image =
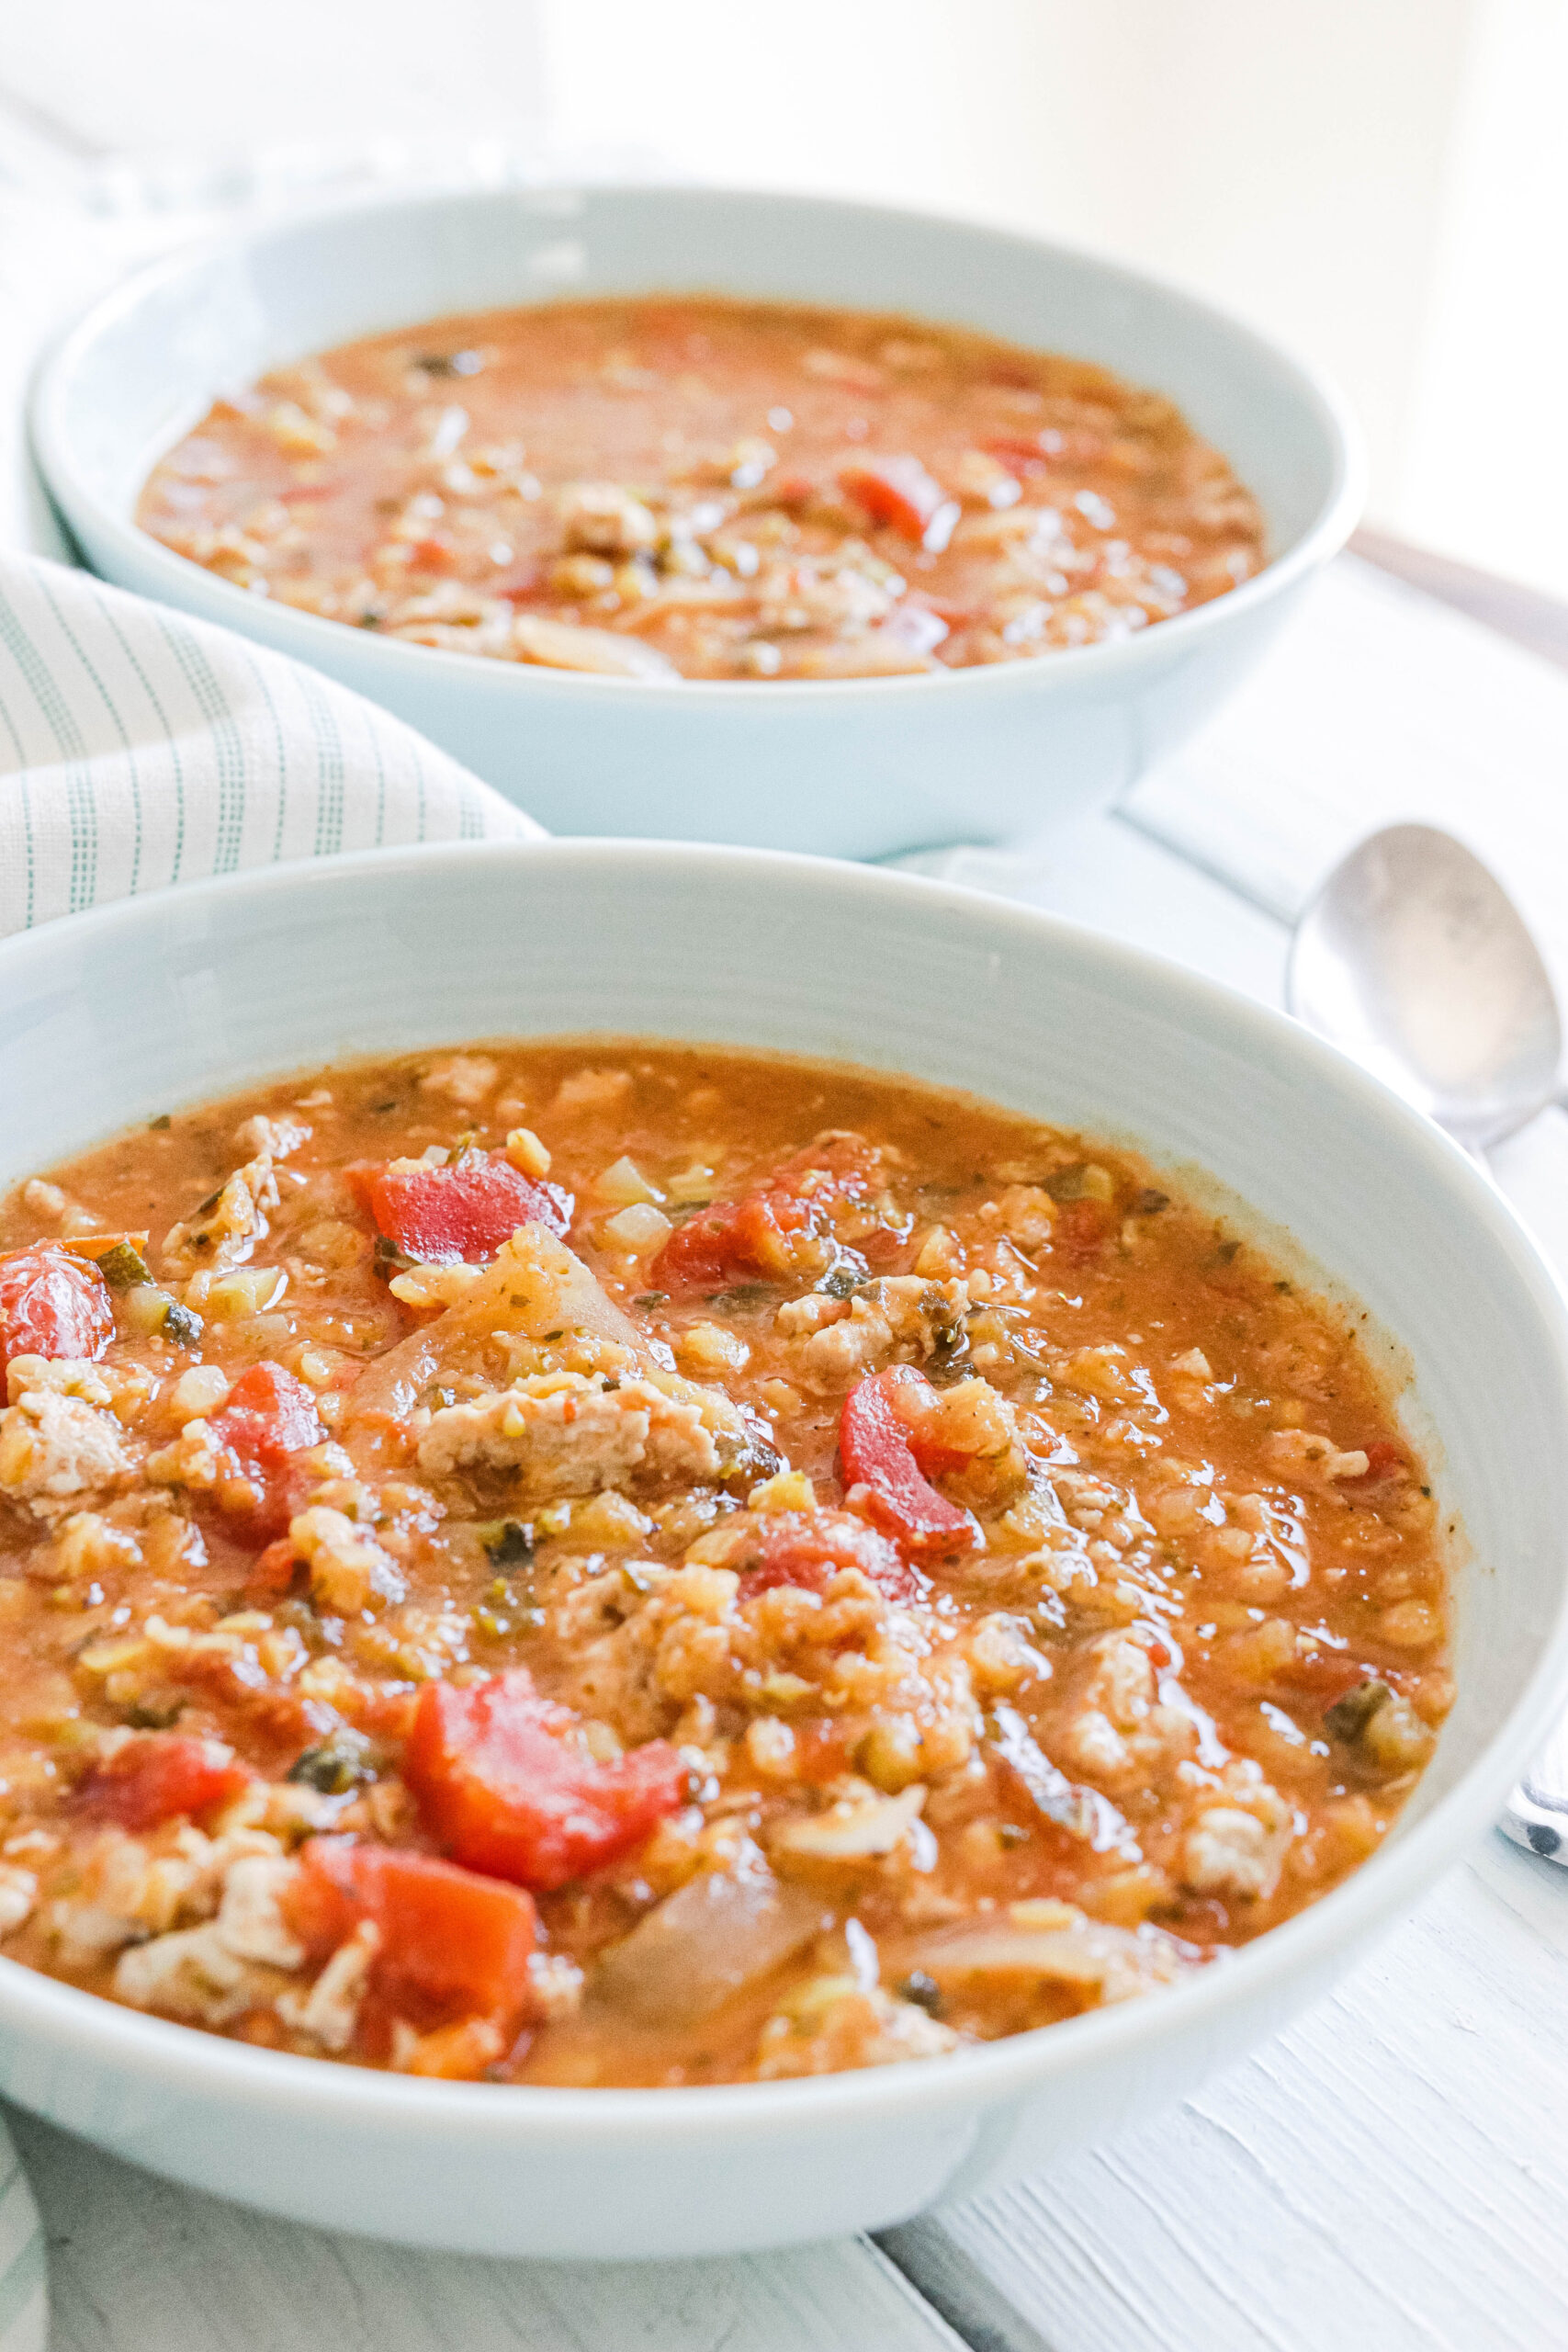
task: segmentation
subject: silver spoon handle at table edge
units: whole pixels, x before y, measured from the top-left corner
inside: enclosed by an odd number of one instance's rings
[[[1540,1858],[1568,1867],[1568,1715],[1566,1712],[1512,1792],[1497,1825],[1514,1843]]]

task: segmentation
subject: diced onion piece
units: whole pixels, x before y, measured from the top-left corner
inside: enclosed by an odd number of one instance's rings
[[[640,1203],[657,1205],[664,1197],[647,1179],[630,1158],[623,1155],[602,1172],[596,1181],[595,1189],[601,1197],[617,1205],[630,1205]]]
[[[889,627],[879,627],[851,637],[814,645],[798,656],[792,666],[794,674],[803,678],[855,678],[918,674],[931,672],[938,666],[928,652]]]
[[[213,1276],[200,1304],[208,1318],[218,1322],[239,1320],[264,1312],[276,1305],[288,1288],[288,1275],[278,1268],[245,1268]]]
[[[548,1175],[552,1155],[537,1136],[525,1125],[510,1130],[505,1140],[505,1156],[523,1174],[535,1178],[542,1178]]]
[[[1097,1993],[1101,2003],[1111,2004],[1175,1981],[1202,1962],[1203,1954],[1152,1926],[1130,1930],[1091,1920],[1070,1904],[1045,1902],[1014,1905],[1010,1922],[1000,1921],[933,1939],[915,1951],[912,1964],[942,1985],[979,1978],[1022,1987],[1047,1981]]]
[[[927,1794],[925,1785],[915,1783],[896,1795],[836,1805],[825,1813],[787,1822],[773,1837],[771,1849],[782,1858],[829,1860],[869,1859],[888,1854],[901,1842],[923,1809]]]
[[[703,1872],[668,1897],[600,1962],[590,1987],[592,2001],[648,2024],[679,2026],[694,2021],[716,2007],[750,1981],[773,1970],[831,1921],[831,1914],[819,1898],[759,1871],[746,1873]]]
[[[513,622],[513,636],[519,656],[525,663],[645,681],[674,679],[680,673],[663,655],[635,639],[620,633],[555,621],[535,615],[522,614]]]
[[[660,1247],[672,1230],[670,1220],[650,1204],[638,1203],[621,1210],[614,1216],[606,1220],[602,1229],[603,1235],[614,1244],[641,1256]]]

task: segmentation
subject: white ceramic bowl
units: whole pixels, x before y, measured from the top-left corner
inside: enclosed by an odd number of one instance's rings
[[[1328,388],[1268,342],[1188,294],[1103,261],[1018,234],[861,205],[763,194],[661,187],[431,196],[316,213],[162,262],[100,301],[45,365],[33,401],[34,447],[51,493],[89,561],[105,577],[294,653],[405,718],[558,832],[660,834],[864,856],[948,842],[1016,841],[1111,798],[1209,714],[1267,646],[1313,572],[1344,542],[1359,502],[1359,468],[1344,410]],[[964,322],[1017,341],[1091,358],[1171,396],[1262,501],[1273,560],[1241,589],[1125,641],[969,671],[880,681],[644,683],[571,674],[390,642],[254,596],[172,553],[130,519],[145,473],[218,395],[273,366],[364,334],[454,311],[567,295],[674,288],[809,299]]]
[[[437,2084],[273,2053],[141,2016],[0,1961],[0,2091],[119,2153],[190,2183],[324,2225],[497,2254],[625,2256],[718,2252],[876,2227],[1115,2133],[1241,2053],[1324,1987],[1485,1828],[1562,1693],[1568,1551],[1568,1324],[1554,1283],[1499,1196],[1438,1131],[1301,1028],[1178,969],[1063,922],[952,888],[828,862],[665,843],[552,843],[386,852],[199,884],[51,925],[0,945],[1,1182],[164,1108],[334,1057],[490,1035],[607,1031],[794,1049],[907,1072],[1141,1145],[1181,1182],[1207,1168],[1368,1306],[1370,1343],[1409,1370],[1408,1414],[1474,1550],[1460,1581],[1457,1706],[1395,1836],[1358,1874],[1311,1909],[1186,1985],[967,2054],[812,2081],[696,2090],[577,2091]]]

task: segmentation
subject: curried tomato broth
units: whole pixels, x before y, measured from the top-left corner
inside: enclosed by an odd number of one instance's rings
[[[255,2044],[428,2075],[584,2086],[771,2080],[938,2055],[1179,1982],[1314,1901],[1375,1851],[1427,1759],[1450,1701],[1445,1573],[1424,1471],[1347,1319],[1124,1152],[898,1080],[729,1052],[601,1041],[469,1046],[335,1069],[165,1117],[17,1187],[0,1204],[0,1926],[7,1956],[110,1998]]]
[[[1168,401],[1082,360],[1025,350],[967,330],[822,307],[663,296],[551,304],[453,318],[341,346],[220,401],[151,474],[138,510],[145,530],[249,592],[402,640],[510,661],[634,678],[824,679],[914,674],[1016,660],[1128,635],[1227,592],[1261,568],[1264,533],[1255,501]]]

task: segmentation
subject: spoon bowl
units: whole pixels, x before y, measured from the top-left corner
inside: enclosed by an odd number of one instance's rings
[[[1478,859],[1448,833],[1420,824],[1401,824],[1375,832],[1351,852],[1326,878],[1301,918],[1290,959],[1286,993],[1291,1012],[1380,1077],[1474,1153],[1483,1152],[1531,1120],[1555,1094],[1563,1040],[1551,978],[1528,928],[1503,888]]]

